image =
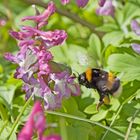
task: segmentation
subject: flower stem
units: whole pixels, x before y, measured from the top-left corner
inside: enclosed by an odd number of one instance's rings
[[[16,126],[17,128],[18,123],[20,120],[22,116],[22,115],[29,104],[31,100],[33,95],[31,96],[30,97],[26,102],[21,110],[21,111],[17,117],[13,125],[12,126],[11,130],[8,137],[7,136],[7,140],[9,140],[11,136],[15,130]]]
[[[76,116],[71,115],[69,114],[58,112],[50,111],[46,111],[46,113],[53,115],[62,116],[68,118],[77,120],[86,122],[97,125],[105,129],[106,129],[111,132],[123,138],[125,137],[125,135],[119,132],[118,131],[111,128],[103,125],[97,122],[92,121],[88,119],[83,118]]]
[[[130,121],[128,128],[126,133],[125,138],[124,140],[128,140],[131,130],[132,126],[134,122],[135,117],[136,117],[140,110],[136,110]]]
[[[65,123],[65,118],[64,117],[60,117],[59,122],[60,126],[60,130],[62,138],[62,140],[68,140],[67,131]]]
[[[120,106],[116,114],[109,127],[111,128],[112,126],[116,120],[122,109],[124,105],[134,98],[137,94],[137,91],[136,93],[127,98]],[[100,139],[103,140],[104,140],[107,135],[109,131],[108,129],[104,134],[102,138]]]

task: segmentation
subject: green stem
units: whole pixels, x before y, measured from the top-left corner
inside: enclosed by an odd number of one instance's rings
[[[113,18],[116,24],[121,31],[121,29],[120,25],[116,17],[114,16]]]
[[[88,119],[83,118],[76,116],[75,116],[68,114],[59,112],[49,111],[45,111],[49,114],[55,115],[59,116],[62,116],[68,118],[77,120],[86,122],[97,125],[105,129],[106,129],[111,132],[123,138],[125,137],[125,135],[109,127],[103,125],[97,122],[92,121]]]
[[[111,127],[114,123],[121,111],[123,107],[127,102],[128,104],[128,101],[132,100],[136,95],[138,93],[136,93],[134,94],[128,98],[122,103],[117,112],[109,127],[111,128]],[[101,140],[104,140],[109,131],[108,129],[103,136]]]
[[[66,125],[64,124],[66,124],[64,116],[63,118],[62,116],[59,120],[60,128],[61,132],[62,140],[68,140],[67,133]]]
[[[12,126],[11,130],[7,139],[8,140],[9,140],[11,136],[15,130],[16,126],[17,128],[18,123],[20,120],[22,116],[22,115],[29,104],[31,100],[33,95],[31,96],[29,96],[31,97],[27,100],[22,109],[15,121],[13,125]]]
[[[126,133],[125,138],[124,140],[128,140],[131,130],[134,120],[136,116],[140,110],[136,110],[130,121],[128,128]]]

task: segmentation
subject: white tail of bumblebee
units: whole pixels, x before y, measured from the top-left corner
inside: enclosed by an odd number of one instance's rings
[[[119,87],[112,95],[117,98],[121,95],[123,89],[121,83]]]

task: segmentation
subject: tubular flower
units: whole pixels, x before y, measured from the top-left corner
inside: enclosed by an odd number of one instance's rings
[[[98,1],[99,5],[100,7],[101,5],[101,7],[105,5],[103,4],[107,1],[105,0],[100,0]]]
[[[140,54],[140,44],[132,43],[131,45],[133,50],[138,53]]]
[[[107,16],[114,16],[115,9],[112,3],[112,0],[108,0],[104,1],[105,0],[100,0],[99,3],[99,5],[102,7],[99,7],[96,11],[96,12],[98,15]]]
[[[34,16],[28,16],[23,18],[22,21],[28,20],[32,20],[36,22],[37,23],[39,28],[40,28],[47,24],[49,22],[47,22],[49,17],[53,14],[54,14],[55,10],[56,10],[55,6],[53,2],[51,2],[48,4],[48,8],[41,14]]]
[[[47,93],[46,92],[44,96],[45,104],[45,108],[47,109],[51,109],[61,106],[61,102],[63,98],[68,98],[72,95],[77,96],[80,94],[80,89],[78,85],[79,84],[74,83],[74,78],[70,76],[70,74],[66,71],[59,73],[54,73],[50,74],[50,79],[49,83],[52,84],[52,90]],[[53,93],[53,94],[51,93],[52,91]]]
[[[55,135],[45,136],[43,134],[44,132],[47,128],[46,121],[43,109],[40,102],[38,101],[36,101],[33,107],[30,116],[29,114],[29,118],[25,125],[22,129],[20,133],[18,135],[18,140],[32,140],[32,135],[33,137],[34,132],[37,132],[39,139],[40,140],[61,140],[61,137],[59,135],[53,134]]]
[[[131,28],[134,33],[139,36],[140,36],[140,27],[139,23],[135,20],[132,20],[131,23]]]
[[[138,22],[136,20],[132,20],[131,23],[131,30],[138,36],[140,36],[140,26]],[[134,43],[131,44],[132,48],[135,52],[140,54],[140,44]]]
[[[89,0],[76,0],[76,2],[78,6],[83,8],[84,7],[86,6]],[[66,4],[70,2],[70,0],[61,0],[61,3],[65,5]]]
[[[70,0],[61,0],[61,3],[65,5],[66,4],[70,2]]]
[[[26,94],[25,98],[28,99],[32,94],[40,98],[44,101],[45,108],[54,110],[56,108],[61,107],[61,103],[63,98],[67,98],[71,96],[72,95],[79,95],[80,92],[79,87],[74,81],[74,79],[71,74],[70,68],[62,64],[54,62],[53,60],[53,56],[49,50],[49,48],[54,47],[52,46],[60,45],[66,40],[67,36],[66,32],[63,30],[45,31],[41,30],[40,22],[42,26],[43,24],[41,23],[48,22],[49,17],[54,13],[55,9],[55,7],[53,3],[52,2],[48,4],[48,8],[41,14],[39,12],[39,15],[26,17],[22,19],[23,21],[28,20],[32,20],[36,23],[36,27],[24,26],[22,27],[19,32],[14,31],[10,31],[10,35],[16,39],[17,41],[18,39],[19,52],[15,55],[10,54],[12,53],[7,53],[5,54],[5,58],[13,63],[18,65],[18,66],[14,75],[15,78],[20,79],[24,82],[23,89],[26,93]]]

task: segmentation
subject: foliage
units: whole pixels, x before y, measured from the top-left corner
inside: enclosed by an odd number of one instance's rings
[[[64,7],[58,0],[54,0],[57,6],[57,8],[62,10],[62,13],[58,12],[53,15],[50,20],[47,29],[44,26],[44,30],[52,29],[64,29],[68,34],[68,39],[63,45],[56,47],[50,49],[54,57],[55,61],[65,64],[71,67],[73,73],[80,73],[84,71],[89,67],[103,68],[108,71],[111,71],[120,78],[123,89],[121,96],[118,98],[111,97],[111,101],[110,105],[103,105],[98,112],[96,109],[96,105],[98,102],[98,93],[94,90],[81,87],[81,96],[77,97],[72,97],[68,99],[64,99],[61,108],[55,111],[45,111],[48,125],[58,124],[55,129],[51,128],[45,133],[55,132],[61,135],[64,140],[104,140],[113,139],[122,140],[125,136],[125,140],[136,140],[140,139],[140,81],[140,71],[139,64],[140,54],[134,51],[131,44],[140,42],[140,38],[132,31],[130,25],[133,18],[140,22],[140,0],[114,0],[115,5],[116,4],[114,17],[110,16],[98,16],[95,11],[98,6],[97,0],[90,0],[85,8],[78,8],[74,1]],[[34,101],[25,102],[25,94],[21,88],[22,82],[13,78],[13,74],[15,71],[16,66],[6,61],[3,57],[5,52],[9,52],[16,53],[18,49],[16,41],[9,36],[9,30],[13,29],[17,29],[23,24],[19,21],[23,16],[32,15],[34,12],[31,4],[26,1],[15,0],[14,2],[11,0],[2,0],[0,3],[0,19],[4,19],[7,23],[3,26],[0,26],[0,103],[0,139],[3,140],[11,134],[10,140],[15,140],[17,135],[20,131],[28,117],[30,111]],[[39,9],[43,10],[41,4],[38,4]],[[25,25],[31,25],[31,22],[26,22]],[[24,105],[28,106],[23,110]],[[78,16],[81,18],[74,19]],[[47,4],[48,0],[44,0]],[[68,12],[69,16],[64,12]],[[83,22],[87,24],[82,25]],[[33,139],[37,139],[35,136]]]

